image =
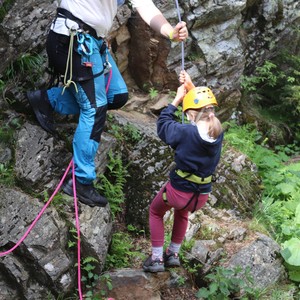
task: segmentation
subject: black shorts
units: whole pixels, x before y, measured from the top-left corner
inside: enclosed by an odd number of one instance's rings
[[[68,36],[56,33],[51,30],[48,35],[46,45],[46,49],[48,57],[50,69],[53,69],[55,74],[61,75],[65,75],[66,68],[67,64],[68,54],[69,49],[70,37]],[[77,39],[75,35],[74,39],[73,50],[73,62],[72,79],[75,81],[81,81],[88,80],[93,78],[92,68],[83,65],[82,62],[81,56],[76,50],[78,46]],[[67,79],[71,75],[67,72]]]

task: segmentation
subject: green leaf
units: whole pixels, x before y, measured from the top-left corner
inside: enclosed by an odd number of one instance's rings
[[[209,286],[210,293],[212,294],[216,293],[216,292],[218,289],[218,284],[216,283],[211,283]]]
[[[107,284],[107,288],[111,291],[113,289],[113,285],[109,282],[105,283]]]
[[[283,234],[287,236],[291,235],[291,231],[292,233],[291,228],[290,226],[287,226],[283,224],[281,227],[282,231]]]
[[[300,240],[297,238],[291,238],[291,239],[283,243],[283,249],[281,252],[281,254],[286,262],[291,265],[296,266],[300,266]]]
[[[295,187],[292,185],[288,183],[281,183],[277,185],[276,184],[276,188],[282,192],[283,194],[288,195],[292,193],[294,191]]]
[[[298,204],[298,205],[295,212],[295,222],[296,224],[300,224],[300,204]]]
[[[222,294],[226,296],[230,295],[230,292],[229,292],[227,284],[223,284],[221,283],[219,288]]]
[[[201,290],[200,288],[196,294],[196,297],[199,298],[203,298],[205,299],[209,297],[211,293],[205,288],[201,288]]]
[[[296,271],[298,270],[292,270],[294,271],[289,271],[289,276],[290,280],[297,282],[300,282],[300,270]]]
[[[290,211],[294,213],[296,212],[297,206],[298,206],[300,202],[300,198],[295,194],[299,192],[297,191],[298,192],[293,192],[291,195],[292,199],[288,201],[283,203],[284,207],[285,207]]]

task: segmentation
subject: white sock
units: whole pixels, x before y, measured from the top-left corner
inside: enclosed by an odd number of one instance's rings
[[[168,248],[169,251],[170,249],[170,251],[175,253],[179,253],[181,245],[182,244],[177,244],[173,242],[171,242]]]
[[[158,259],[162,259],[163,255],[163,247],[152,247],[152,258],[153,260]]]

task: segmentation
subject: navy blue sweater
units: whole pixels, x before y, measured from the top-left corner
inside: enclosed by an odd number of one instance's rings
[[[182,124],[176,121],[174,112],[178,109],[170,103],[161,113],[157,122],[157,132],[162,141],[171,146],[175,151],[175,157],[176,169],[191,173],[201,177],[205,178],[213,174],[219,162],[221,153],[223,137],[223,133],[212,143],[203,140],[199,134],[197,126],[190,124]],[[187,192],[195,192],[206,193],[211,192],[211,183],[205,184],[197,184],[182,178],[175,173],[175,169],[170,172],[170,180],[173,187],[179,190]]]

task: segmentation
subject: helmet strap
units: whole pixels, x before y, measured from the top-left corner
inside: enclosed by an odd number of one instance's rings
[[[201,112],[200,110],[195,119],[196,124],[199,120],[200,120],[203,114],[202,110]]]

